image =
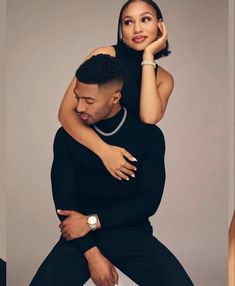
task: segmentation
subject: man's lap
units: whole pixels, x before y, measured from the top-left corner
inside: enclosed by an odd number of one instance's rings
[[[184,269],[172,253],[159,241],[152,235],[152,230],[151,226],[145,226],[109,231],[98,231],[94,233],[97,241],[97,245],[105,257],[111,261],[114,265],[139,285],[147,286],[151,285],[169,286],[174,285],[189,286],[193,285]],[[41,266],[36,277],[45,277],[42,279],[51,279],[58,286],[66,281],[68,285],[83,285],[90,277],[86,261],[83,255],[72,242],[67,242],[62,238],[56,245]],[[29,286],[39,286],[44,284],[40,284],[34,283]]]

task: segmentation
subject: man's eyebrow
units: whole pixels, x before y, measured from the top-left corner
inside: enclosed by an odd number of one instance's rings
[[[80,99],[78,98],[86,99],[95,100],[95,98],[87,96],[85,96],[79,97],[75,90],[75,88],[73,91],[75,95],[75,99],[76,98]]]

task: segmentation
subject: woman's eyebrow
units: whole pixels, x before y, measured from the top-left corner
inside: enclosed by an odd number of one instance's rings
[[[148,14],[152,16],[154,15],[150,12],[144,12],[139,15],[141,17]],[[123,20],[127,18],[133,18],[133,16],[127,15],[123,18]]]

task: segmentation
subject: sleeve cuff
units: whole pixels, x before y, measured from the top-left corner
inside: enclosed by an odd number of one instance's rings
[[[74,243],[82,252],[83,253],[84,253],[91,248],[97,245],[96,244],[96,243],[94,239],[91,234],[92,233],[88,233],[86,236],[79,238],[75,240],[74,239]]]

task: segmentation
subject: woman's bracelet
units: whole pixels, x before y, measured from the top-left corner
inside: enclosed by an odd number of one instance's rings
[[[144,65],[152,65],[154,68],[155,69],[156,67],[156,63],[153,61],[149,61],[145,60],[147,61],[142,61],[141,63],[142,67]]]

